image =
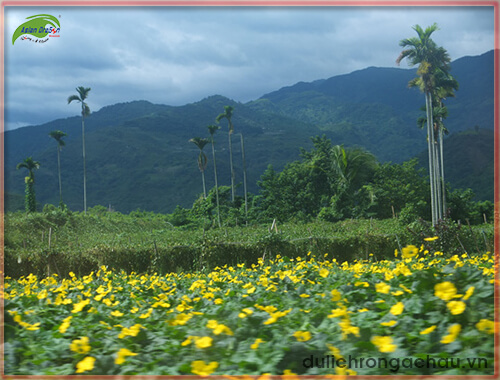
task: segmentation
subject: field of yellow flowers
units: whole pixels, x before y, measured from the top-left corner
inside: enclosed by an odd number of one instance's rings
[[[68,278],[62,279],[55,275],[41,280],[30,274],[17,280],[6,278],[4,291],[5,313],[5,374],[56,375],[83,374],[215,375],[370,374],[453,374],[482,375],[493,374],[494,334],[494,260],[490,254],[446,257],[443,253],[409,245],[396,253],[394,259],[381,261],[370,259],[339,263],[328,254],[315,256],[311,253],[292,259],[280,256],[248,266],[218,267],[207,273],[172,273],[164,276],[113,272],[104,267],[81,278],[70,272]]]

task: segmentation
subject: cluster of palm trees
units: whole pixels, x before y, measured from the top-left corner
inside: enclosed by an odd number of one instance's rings
[[[431,212],[433,225],[446,217],[446,205],[443,158],[443,135],[448,132],[444,126],[443,120],[447,115],[447,110],[443,103],[446,98],[454,95],[454,91],[458,89],[458,83],[450,73],[450,64],[451,60],[446,50],[435,43],[431,38],[432,33],[439,29],[436,23],[423,30],[418,24],[413,27],[419,37],[413,37],[401,40],[399,45],[404,48],[395,62],[399,63],[406,58],[411,66],[418,65],[417,74],[418,76],[409,82],[409,87],[418,87],[425,95],[425,106],[426,116],[419,119],[418,123],[422,128],[425,124],[427,128],[428,155],[429,159],[429,172],[431,196]]]
[[[198,166],[202,174],[203,190],[204,198],[207,198],[204,172],[208,163],[207,157],[203,151],[203,148],[209,143],[211,143],[214,168],[215,186],[218,226],[221,226],[219,194],[216,161],[215,155],[214,140],[215,133],[220,129],[220,125],[208,125],[207,127],[211,138],[194,137],[188,141],[195,144],[200,150],[198,157]],[[235,181],[232,146],[232,135],[234,131],[234,126],[232,119],[234,110],[234,106],[224,106],[224,112],[219,114],[215,120],[217,124],[223,119],[227,119],[228,123],[229,160],[230,164],[231,182],[231,201],[234,202],[235,198]],[[240,134],[243,168],[244,191],[245,207],[246,216],[248,212],[247,195],[246,168],[243,133]]]
[[[15,169],[19,169],[23,168],[28,170],[28,176],[25,178],[26,188],[25,209],[27,213],[36,212],[36,199],[34,187],[35,179],[34,174],[34,170],[39,169],[40,163],[31,157],[28,157],[18,164]],[[82,133],[83,155],[83,172],[84,178],[83,182],[84,202],[84,209],[85,215],[87,210],[86,187],[86,174],[85,151],[85,135],[84,118],[90,115],[90,109],[87,103],[85,102],[91,89],[81,86],[76,88],[77,94],[69,96],[67,100],[69,105],[73,101],[77,101],[81,103],[82,109],[81,113],[82,119]],[[58,168],[59,190],[59,207],[63,209],[64,205],[62,195],[62,186],[61,175],[60,154],[61,150],[65,143],[66,142],[62,139],[68,135],[60,130],[54,130],[49,133],[49,137],[53,138],[57,143],[57,156]]]

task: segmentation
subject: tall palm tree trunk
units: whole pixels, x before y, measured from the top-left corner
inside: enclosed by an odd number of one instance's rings
[[[243,134],[240,134],[241,142],[242,158],[243,166],[243,170],[244,190],[245,210],[245,218],[248,219],[248,209],[247,192],[247,188],[246,167],[245,154]]]
[[[84,213],[86,216],[87,208],[86,185],[86,156],[85,151],[86,153],[85,144],[85,128],[83,112],[82,110],[82,139],[83,159],[83,176],[84,180],[83,184],[84,198]]]
[[[440,162],[438,158],[439,153],[438,150],[438,145],[436,141],[434,143],[434,170],[436,190],[437,206],[437,220],[442,220],[442,193],[440,173]]]
[[[443,143],[443,128],[439,128],[439,138],[440,152],[441,172],[441,176],[442,198],[443,218],[446,218],[446,193],[444,175],[444,165],[443,148],[444,150]]]
[[[233,203],[235,199],[235,194],[234,175],[233,160],[232,147],[231,134],[231,130],[228,134],[229,142],[230,166],[231,176],[231,185],[232,195],[231,199]]]
[[[204,198],[205,199],[207,198],[206,191],[205,178],[204,171],[205,170],[201,171],[202,177],[203,188]]]
[[[63,204],[62,195],[62,187],[61,174],[60,155],[61,148],[59,144],[58,145],[57,149],[58,157],[58,172],[59,184],[59,188],[60,198],[59,205],[61,208]]]
[[[429,167],[430,190],[431,192],[431,210],[432,224],[435,225],[437,221],[436,204],[436,196],[434,161],[434,150],[433,143],[434,139],[433,128],[431,96],[428,90],[425,93],[426,101],[427,123],[428,145]]]
[[[215,188],[216,192],[216,199],[217,211],[218,225],[220,229],[221,227],[220,209],[219,198],[218,184],[217,173],[216,164],[215,151],[213,137],[212,135],[212,143],[211,141],[214,166]]]

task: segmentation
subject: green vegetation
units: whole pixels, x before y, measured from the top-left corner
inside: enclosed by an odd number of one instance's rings
[[[35,186],[35,178],[34,171],[40,168],[40,164],[38,161],[34,161],[32,157],[28,157],[21,162],[17,164],[16,169],[18,170],[22,168],[28,170],[28,176],[25,177],[25,209],[26,213],[31,213],[36,212],[37,206],[36,201]]]
[[[5,214],[5,270],[7,275],[15,278],[31,273],[41,276],[47,275],[47,271],[65,277],[71,271],[79,275],[86,274],[103,264],[117,271],[161,273],[211,269],[219,265],[245,263],[249,265],[263,257],[274,257],[278,254],[290,257],[300,256],[309,251],[319,255],[329,253],[340,262],[369,257],[372,252],[378,260],[393,257],[394,249],[403,247],[408,244],[429,245],[423,238],[436,235],[440,239],[433,247],[451,254],[474,253],[492,251],[494,233],[492,224],[469,225],[455,223],[450,221],[441,223],[434,228],[428,222],[418,221],[408,224],[402,223],[402,219],[377,220],[373,219],[346,220],[334,223],[323,221],[307,223],[278,223],[271,230],[272,224],[217,228],[195,227],[191,218],[193,210],[179,209],[167,215],[136,211],[126,215],[99,206],[89,209],[86,214],[64,210],[47,205],[41,213],[26,214],[19,212]],[[230,200],[230,188],[225,187],[225,196]],[[234,214],[228,212],[225,219]]]
[[[165,275],[129,273],[102,266],[82,277],[71,273],[64,279],[59,276],[40,278],[31,274],[17,280],[7,278],[5,285],[5,374],[14,375],[217,375],[232,379],[231,375],[289,375],[332,375],[491,375],[494,371],[494,259],[490,254],[448,256],[448,252],[438,251],[439,241],[432,235],[421,248],[408,246],[394,252],[390,260],[373,260],[373,256],[350,263],[343,262],[333,254],[316,254],[304,251],[297,255],[260,258],[251,264],[221,265],[208,272],[170,273]],[[337,364],[321,365],[326,357]],[[372,255],[382,256],[376,249]]]

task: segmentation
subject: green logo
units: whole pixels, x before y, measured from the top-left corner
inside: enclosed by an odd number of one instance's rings
[[[20,25],[13,34],[12,41],[13,46],[18,37],[24,36],[20,40],[28,40],[41,43],[45,42],[49,39],[42,40],[45,36],[54,37],[59,37],[60,27],[59,20],[54,16],[46,14],[41,14],[27,17],[27,21]],[[33,38],[26,36],[33,36]]]

